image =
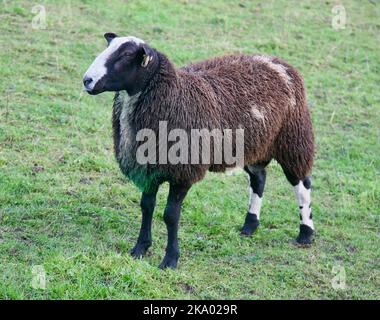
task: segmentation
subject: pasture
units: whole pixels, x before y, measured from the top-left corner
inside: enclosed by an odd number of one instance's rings
[[[342,1],[347,19],[337,21],[332,10],[337,1],[206,1],[200,0],[114,1],[17,1],[0,1],[0,299],[226,299],[380,299],[380,11],[380,1]],[[166,230],[162,216],[168,189],[166,184],[160,189],[153,224],[153,245],[148,256],[135,261],[128,255],[137,237],[140,225],[140,191],[122,175],[114,158],[111,126],[112,92],[92,97],[82,92],[82,76],[94,58],[107,45],[102,33],[109,32],[140,37],[164,53],[179,67],[193,61],[230,53],[259,53],[279,56],[297,68],[305,79],[316,139],[317,150],[313,174],[313,210],[316,238],[312,248],[298,248],[293,242],[298,233],[299,213],[293,190],[275,161],[269,165],[259,230],[251,238],[241,237],[239,231],[243,223],[248,204],[248,177],[242,172],[228,175],[210,174],[191,189],[184,203],[179,231],[181,254],[178,270],[161,270],[157,268],[166,245]],[[45,284],[35,283],[36,273],[44,276]]]

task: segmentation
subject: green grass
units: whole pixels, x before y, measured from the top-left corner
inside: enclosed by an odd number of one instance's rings
[[[178,298],[309,299],[380,299],[380,185],[379,181],[380,137],[380,1],[343,1],[348,16],[345,30],[334,30],[331,26],[333,1],[153,1],[95,1],[58,1],[40,1],[46,8],[47,25],[45,30],[32,29],[32,1],[0,1],[0,299],[111,299]],[[309,249],[298,249],[292,242],[298,231],[298,211],[293,192],[276,163],[270,164],[260,228],[252,238],[241,238],[238,231],[243,222],[248,203],[247,180],[244,174],[228,175],[207,174],[207,178],[192,188],[184,204],[180,230],[181,258],[178,270],[160,271],[157,267],[164,253],[167,232],[162,217],[168,185],[160,189],[153,230],[154,243],[146,259],[135,261],[128,254],[137,236],[140,222],[139,191],[121,175],[113,155],[110,118],[113,94],[108,93],[95,97],[81,93],[81,77],[97,53],[106,46],[102,34],[108,31],[141,37],[165,53],[179,66],[192,61],[229,53],[260,53],[280,56],[298,68],[305,78],[317,142],[317,152],[314,171],[313,214],[317,232],[315,244]],[[46,269],[47,290],[32,288],[32,266],[41,265]],[[333,266],[343,266],[346,273],[346,288],[342,290],[332,288]]]

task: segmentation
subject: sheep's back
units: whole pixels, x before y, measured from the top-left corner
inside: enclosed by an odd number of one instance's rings
[[[263,160],[271,157],[273,144],[285,121],[289,120],[297,107],[297,100],[304,101],[304,95],[303,80],[295,69],[288,64],[278,58],[259,55],[233,55],[203,61],[181,68],[184,72],[203,80],[212,90],[214,111],[220,123],[220,127],[233,129],[245,128],[245,152],[248,158],[247,163]]]

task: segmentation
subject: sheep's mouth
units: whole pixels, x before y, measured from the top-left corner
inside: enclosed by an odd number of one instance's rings
[[[101,93],[105,91],[106,90],[95,89],[91,89],[93,90],[86,89],[86,92],[91,95],[96,95]]]
[[[93,88],[91,88],[85,87],[85,91],[86,90],[88,94],[92,95],[96,95],[101,93],[105,91],[107,91],[106,90],[103,79],[100,79]]]

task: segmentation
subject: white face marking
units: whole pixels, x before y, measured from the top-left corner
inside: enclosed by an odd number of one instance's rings
[[[300,208],[300,212],[302,219],[301,223],[308,226],[312,229],[314,230],[313,220],[312,220],[310,216],[311,214],[311,210],[310,206],[311,202],[311,189],[306,189],[302,181],[300,181],[295,187],[295,192],[298,203]]]
[[[146,42],[138,38],[131,36],[127,37],[118,37],[114,38],[106,49],[101,53],[97,57],[93,62],[85,73],[84,78],[92,79],[92,82],[87,85],[84,89],[89,91],[93,90],[97,82],[106,74],[107,70],[105,65],[110,56],[123,44],[129,42],[133,42],[137,44],[142,44]]]
[[[250,200],[249,209],[249,213],[254,214],[256,214],[258,220],[260,217],[260,213],[262,201],[262,197],[259,197],[259,195],[253,192],[252,188],[250,188]]]

